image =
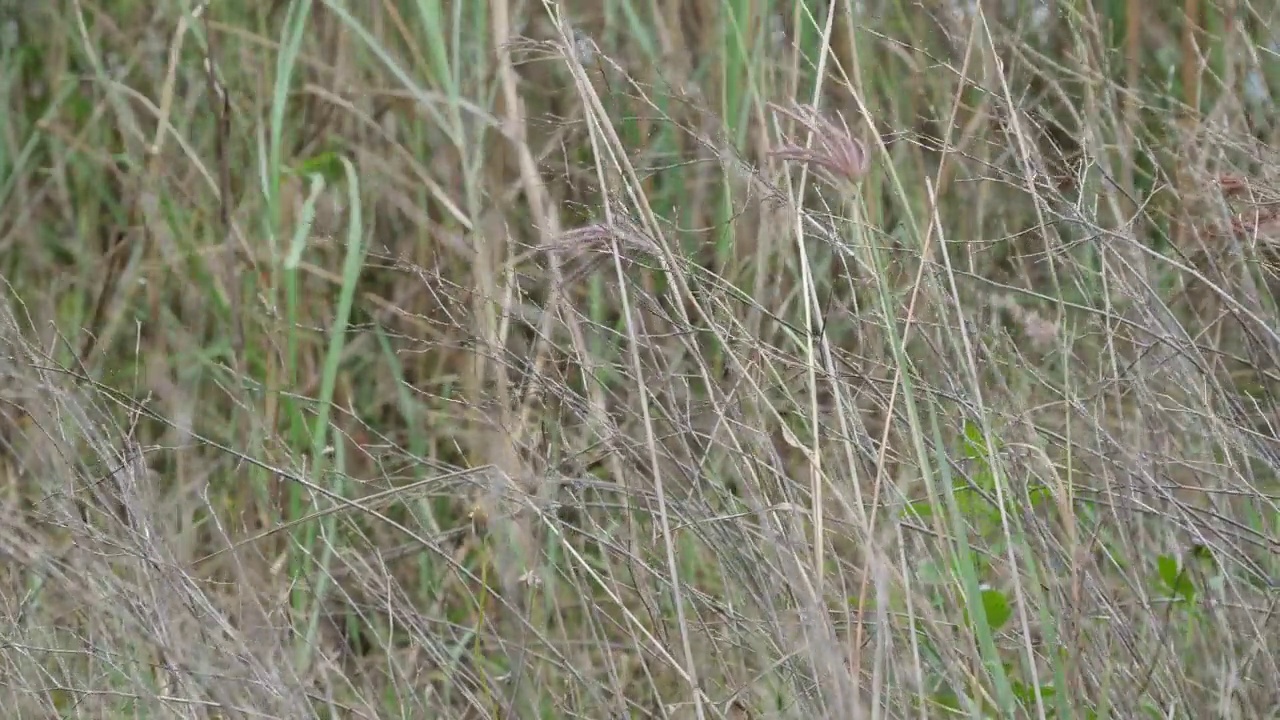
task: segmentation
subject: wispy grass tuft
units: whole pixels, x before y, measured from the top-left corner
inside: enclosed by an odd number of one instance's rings
[[[768,2],[753,0],[558,2],[316,1],[48,7],[0,1],[0,332],[1,705],[20,717],[537,718],[1267,718],[1280,709],[1280,472],[1276,269],[1280,264],[1277,12],[1257,3]]]

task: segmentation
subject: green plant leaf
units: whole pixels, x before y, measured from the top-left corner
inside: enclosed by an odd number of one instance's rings
[[[983,605],[992,631],[997,631],[1006,624],[1012,614],[1007,598],[1003,592],[996,590],[986,590],[982,592]]]
[[[1012,615],[1012,611],[1006,596],[1002,591],[991,589],[981,591],[981,598],[983,609],[992,632],[998,632],[1001,627],[1006,624]],[[972,627],[973,625],[967,609],[965,615],[965,622]]]
[[[1033,507],[1040,507],[1051,504],[1053,500],[1053,496],[1048,487],[1041,485],[1028,489],[1028,496]]]
[[[926,520],[930,518],[934,515],[934,509],[932,503],[926,500],[910,502],[902,511],[903,516],[911,519]]]
[[[1027,707],[1034,707],[1036,702],[1036,687],[1017,681],[1013,681],[1012,686],[1014,693],[1022,704]],[[1039,693],[1042,700],[1047,701],[1055,695],[1056,691],[1052,684],[1044,684],[1039,687]]]
[[[315,174],[323,177],[326,182],[332,184],[342,179],[344,174],[340,155],[332,151],[324,151],[310,157],[305,160],[297,167],[296,172],[304,177]]]
[[[1157,571],[1164,586],[1170,593],[1184,602],[1190,603],[1195,600],[1196,591],[1190,578],[1185,569],[1180,567],[1177,559],[1168,555],[1162,555],[1157,558]]]
[[[962,453],[967,459],[979,462],[985,466],[987,462],[986,444],[981,426],[971,420],[966,420],[964,426],[964,441],[962,447]]]
[[[995,493],[996,481],[994,475],[990,470],[985,470],[976,473],[972,479],[975,486],[984,492],[991,493]]]
[[[1173,557],[1166,555],[1162,555],[1157,558],[1157,570],[1161,579],[1164,583],[1166,587],[1171,588],[1176,585],[1178,573],[1178,563]]]
[[[953,489],[956,505],[962,517],[969,521],[980,535],[985,536],[1000,526],[1000,512],[998,507],[987,498],[995,494],[995,479],[991,473],[984,471],[975,475],[972,484],[961,482]]]
[[[959,715],[963,714],[963,712],[959,698],[954,692],[948,690],[940,692],[934,694],[931,699],[938,707],[944,711],[944,716]]]

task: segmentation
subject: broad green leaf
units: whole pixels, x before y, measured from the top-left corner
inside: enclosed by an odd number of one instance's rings
[[[1168,555],[1162,555],[1157,558],[1157,569],[1161,580],[1170,593],[1184,602],[1190,603],[1195,600],[1196,591],[1189,575],[1184,568],[1179,567],[1178,560]]]
[[[1012,611],[1004,593],[994,589],[982,591],[983,605],[991,628],[993,632],[997,631],[1005,625],[1012,615]]]
[[[988,589],[981,591],[981,598],[983,609],[992,632],[997,632],[1010,619],[1012,612],[1005,594],[998,590]],[[964,621],[972,627],[974,625],[966,609]]]
[[[933,504],[926,500],[910,502],[903,510],[903,517],[925,520],[931,518],[934,514]]]
[[[1167,555],[1162,555],[1157,558],[1157,570],[1161,579],[1167,588],[1173,589],[1176,585],[1178,576],[1178,564],[1176,559]]]
[[[335,183],[343,178],[343,167],[340,156],[336,152],[330,151],[324,151],[305,160],[297,167],[296,172],[304,177],[316,174],[324,178],[326,182],[331,184]]]
[[[1012,683],[1013,691],[1023,705],[1029,707],[1034,707],[1036,700],[1036,693],[1035,686],[1025,684],[1021,682],[1016,681]],[[1039,693],[1042,700],[1047,701],[1055,695],[1056,691],[1054,687],[1050,684],[1044,684],[1039,687]]]

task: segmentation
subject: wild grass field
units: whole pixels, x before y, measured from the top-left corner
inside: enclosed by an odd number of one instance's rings
[[[1257,719],[1280,717],[1280,105],[1280,5],[1262,0],[271,0],[0,0],[0,707],[13,718],[387,718],[847,720],[864,718]]]

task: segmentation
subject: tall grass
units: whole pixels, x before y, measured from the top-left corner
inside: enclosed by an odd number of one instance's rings
[[[1280,225],[1274,97],[1280,88],[1276,9],[1228,0],[1027,3],[608,0],[604,3],[285,0],[274,3],[0,3],[0,288],[0,468],[4,469],[2,702],[20,717],[1280,718],[1280,455],[1274,418],[1280,347],[1273,290]]]

